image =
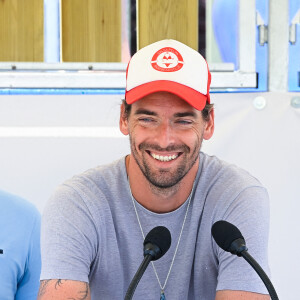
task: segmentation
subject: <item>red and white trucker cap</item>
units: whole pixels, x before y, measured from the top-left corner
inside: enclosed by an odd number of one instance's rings
[[[160,91],[164,91],[173,93],[185,100],[191,105],[198,110],[202,110],[206,103],[210,103],[209,89],[211,80],[211,75],[206,60],[196,51],[182,43],[175,40],[168,39],[159,41],[149,45],[141,49],[133,55],[127,67],[125,99],[129,105],[149,94]]]

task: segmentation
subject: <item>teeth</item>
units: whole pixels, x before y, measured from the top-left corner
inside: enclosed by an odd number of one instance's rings
[[[151,152],[151,156],[156,159],[160,161],[170,161],[175,159],[179,156],[177,155],[163,156],[152,153]]]

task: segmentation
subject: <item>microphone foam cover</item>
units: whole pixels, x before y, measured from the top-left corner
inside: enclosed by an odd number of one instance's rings
[[[238,239],[244,239],[239,229],[235,226],[227,221],[222,220],[214,223],[211,230],[212,235],[219,247],[226,251],[230,251],[230,247],[233,241],[234,241]]]
[[[144,242],[144,246],[145,245],[148,243],[150,243],[157,246],[161,250],[161,254],[160,257],[164,255],[168,250],[170,248],[171,242],[171,236],[170,232],[166,227],[162,226],[158,226],[154,228],[146,235]]]

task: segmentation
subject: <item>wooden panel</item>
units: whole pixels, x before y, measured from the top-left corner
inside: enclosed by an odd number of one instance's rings
[[[186,44],[196,50],[198,50],[198,0],[137,0],[137,26],[138,42],[137,49],[141,48],[149,44],[159,40],[169,38],[178,40]]]
[[[62,60],[66,62],[121,62],[121,0],[61,0],[62,18]]]
[[[44,47],[43,34],[43,11],[44,7],[43,0],[0,0],[0,61],[18,61],[39,62],[43,61],[44,54],[43,51]]]

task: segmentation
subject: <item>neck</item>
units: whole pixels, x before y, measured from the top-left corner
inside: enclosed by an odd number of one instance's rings
[[[198,170],[199,159],[179,183],[169,188],[160,188],[155,186],[150,183],[141,171],[134,159],[130,154],[126,158],[126,167],[130,186],[133,197],[143,206],[147,209],[154,212],[159,213],[165,213],[170,212],[175,210],[183,204],[186,200],[190,194],[192,190],[194,181]]]

